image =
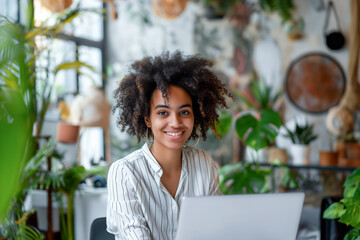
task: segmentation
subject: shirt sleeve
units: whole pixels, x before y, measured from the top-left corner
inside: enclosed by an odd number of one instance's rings
[[[210,184],[209,195],[220,195],[222,194],[219,187],[219,178],[218,167],[216,163],[211,157],[212,156],[208,155],[209,160],[211,169],[210,170]]]
[[[127,239],[132,240],[139,239],[143,240],[152,239],[151,234],[143,214],[141,206],[134,187],[131,183],[130,179],[131,177],[128,167],[124,164],[116,162],[110,167],[108,175],[108,195],[107,218],[107,231],[115,235],[117,239]]]

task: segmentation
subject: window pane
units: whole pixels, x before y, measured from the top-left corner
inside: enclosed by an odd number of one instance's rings
[[[99,41],[103,40],[103,21],[102,10],[103,6],[102,1],[94,0],[78,0],[73,2],[72,7],[75,7],[80,1],[80,8],[85,9],[89,9],[97,11],[95,12],[87,12],[81,14],[73,20],[70,24],[66,25],[64,30],[66,34],[72,35],[78,37],[84,38],[95,41]]]
[[[95,85],[96,86],[102,86],[102,79],[101,75],[102,67],[101,54],[101,50],[97,48],[83,46],[79,46],[79,60],[91,66],[95,69],[97,73],[95,73],[89,69],[88,68],[82,67],[80,70],[82,74],[79,77],[79,90],[80,92],[87,91],[87,89],[91,86]]]
[[[61,97],[65,97],[68,98],[68,93],[75,93],[77,88],[76,79],[76,71],[72,69],[68,70],[60,70],[55,76],[55,71],[62,63],[75,61],[76,51],[76,47],[73,42],[57,39],[49,40],[45,38],[38,38],[36,42],[39,50],[36,65],[37,83],[36,81],[37,92],[45,95],[45,97],[50,90],[51,92],[50,98],[51,102],[46,115],[46,119],[51,120],[58,120],[59,116],[57,108],[57,104]],[[42,107],[41,95],[38,95],[38,106]],[[65,101],[69,103],[71,102]]]
[[[0,0],[0,15],[8,17],[9,19],[13,21],[17,21],[17,16],[18,8],[17,1],[11,0]]]
[[[80,157],[81,165],[82,165],[86,168],[90,168],[92,163],[97,164],[99,164],[100,159],[105,159],[104,156],[104,139],[103,135],[104,133],[102,128],[98,127],[87,127],[89,128],[84,128],[81,130],[80,145]]]

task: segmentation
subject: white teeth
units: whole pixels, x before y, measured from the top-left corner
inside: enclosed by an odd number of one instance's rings
[[[182,134],[182,132],[176,133],[171,133],[167,132],[168,135],[173,136],[178,136]]]

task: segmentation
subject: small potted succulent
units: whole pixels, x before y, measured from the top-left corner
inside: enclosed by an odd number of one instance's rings
[[[317,139],[318,136],[313,132],[314,125],[307,122],[308,123],[302,124],[304,125],[297,123],[295,124],[295,128],[294,130],[290,130],[286,125],[284,125],[286,132],[284,136],[290,139],[292,143],[290,147],[290,154],[292,159],[292,163],[295,165],[299,165],[308,164],[309,162],[310,147],[310,143]]]

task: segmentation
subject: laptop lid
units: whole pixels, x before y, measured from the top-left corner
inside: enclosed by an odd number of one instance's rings
[[[221,239],[230,240],[235,239],[258,240],[262,239],[273,240],[295,240],[299,224],[304,198],[304,193],[279,193],[277,194],[255,194],[233,195],[208,196],[204,197],[186,197],[182,199],[179,221],[176,238],[176,240],[217,240]]]

